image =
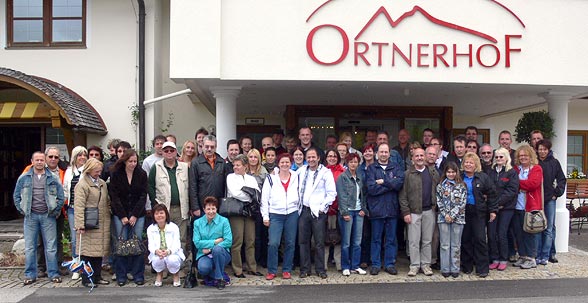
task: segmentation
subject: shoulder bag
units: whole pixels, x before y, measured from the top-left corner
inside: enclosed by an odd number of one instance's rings
[[[84,225],[86,230],[94,229],[98,229],[99,227],[99,208],[97,207],[86,207],[84,210]],[[101,191],[102,186],[99,186],[99,191],[98,206],[100,203],[102,191],[102,189]]]
[[[219,208],[219,214],[225,217],[238,216],[244,216],[244,210],[245,204],[241,201],[233,197],[225,197],[227,198],[222,198],[221,201]]]
[[[530,233],[539,233],[544,231],[547,227],[547,223],[545,214],[543,208],[543,185],[541,185],[541,196],[542,206],[541,210],[537,210],[526,212],[525,211],[523,228],[525,232]]]

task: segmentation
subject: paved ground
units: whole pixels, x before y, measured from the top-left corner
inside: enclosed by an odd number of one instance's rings
[[[428,277],[422,275],[412,278],[407,277],[408,263],[407,258],[399,258],[397,266],[399,273],[396,277],[383,272],[376,276],[365,275],[367,276],[354,275],[347,277],[343,276],[333,268],[329,268],[328,278],[323,280],[316,276],[300,279],[297,271],[293,273],[293,278],[289,280],[284,280],[279,277],[272,281],[267,281],[262,277],[249,276],[243,280],[232,277],[231,285],[236,286],[292,285],[325,284],[353,284],[376,283],[400,283],[423,282],[449,282],[491,280],[518,280],[541,279],[582,278],[588,278],[588,252],[577,248],[581,247],[585,249],[588,245],[588,231],[583,230],[579,236],[575,230],[570,236],[570,253],[558,253],[559,263],[540,266],[536,269],[522,270],[511,266],[502,272],[492,271],[489,277],[483,280],[473,275],[462,275],[458,278],[444,278],[436,270],[435,275]],[[46,278],[39,279],[33,285],[23,286],[22,281],[24,277],[23,268],[0,268],[0,289],[13,288],[48,288],[81,287],[80,281],[73,281],[67,276],[61,284],[53,284]],[[153,285],[154,276],[146,269],[146,285]],[[171,287],[171,277],[164,281],[164,287]],[[131,283],[122,288],[129,288],[139,287]],[[113,287],[118,288],[118,286],[112,284],[105,287]],[[110,278],[108,274],[104,274],[103,278]],[[3,231],[0,223],[0,233]],[[231,273],[230,268],[226,270]]]

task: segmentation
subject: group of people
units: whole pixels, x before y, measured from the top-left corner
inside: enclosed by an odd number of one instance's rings
[[[399,250],[405,250],[410,259],[408,276],[433,275],[433,269],[439,269],[444,278],[475,271],[479,277],[486,277],[490,270],[505,270],[509,260],[524,270],[555,261],[554,240],[555,200],[565,192],[565,175],[551,151],[551,143],[538,131],[532,134],[532,146],[522,145],[516,151],[510,148],[512,141],[509,131],[501,131],[497,150],[487,144],[479,146],[476,127],[468,127],[465,134],[454,138],[452,152],[443,150],[443,142],[429,129],[424,130],[422,142],[411,142],[408,130],[398,132],[398,146],[390,148],[388,132],[367,130],[362,151],[353,148],[351,133],[329,136],[324,150],[314,144],[311,128],[302,127],[296,139],[279,132],[263,139],[261,149],[256,149],[248,136],[227,142],[227,159],[217,153],[217,140],[204,129],[197,130],[194,140],[188,140],[178,149],[173,135],[154,137],[153,152],[140,166],[138,154],[127,141],[109,142],[110,157],[105,160],[99,147],[74,147],[68,167],[59,166],[59,150],[54,147],[33,154],[31,167],[25,169],[15,188],[14,199],[17,208],[25,217],[26,266],[24,284],[29,285],[45,273],[55,283],[61,282],[63,249],[59,247],[66,214],[71,234],[72,253],[93,266],[96,284],[109,284],[101,275],[102,264],[113,263],[117,285],[126,285],[129,273],[137,285],[144,284],[144,256],[111,256],[114,241],[136,237],[141,240],[146,226],[150,264],[157,274],[155,284],[161,287],[165,270],[173,275],[173,286],[180,286],[180,274],[186,259],[191,256],[200,274],[213,282],[220,289],[225,287],[224,269],[231,262],[234,277],[263,276],[258,267],[267,267],[266,279],[273,280],[278,276],[278,262],[282,259],[281,278],[291,279],[295,265],[300,265],[299,278],[305,278],[313,273],[325,279],[331,258],[345,277],[353,273],[378,275],[381,270],[397,275],[396,261]],[[532,234],[523,229],[525,212],[544,209],[548,225],[544,233]],[[246,212],[223,216],[223,206],[229,199],[245,205]],[[87,208],[98,208],[99,228],[85,229]],[[82,275],[82,285],[90,286],[89,278]],[[36,249],[40,238],[43,247]]]

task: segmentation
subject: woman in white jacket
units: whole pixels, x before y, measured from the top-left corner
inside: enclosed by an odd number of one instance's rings
[[[300,207],[299,203],[298,184],[298,176],[296,172],[290,170],[292,163],[292,156],[285,153],[278,156],[277,161],[280,173],[272,175],[268,175],[263,185],[261,211],[264,224],[269,227],[269,239],[267,263],[268,269],[267,280],[272,280],[276,277],[278,262],[278,251],[282,236],[284,236],[285,245],[282,272],[283,279],[290,279],[293,261],[295,246],[295,242],[298,229],[298,222]]]
[[[163,204],[156,204],[153,208],[154,223],[147,228],[148,245],[149,253],[149,259],[153,268],[157,273],[156,279],[154,283],[155,286],[162,286],[163,270],[167,269],[173,276],[173,286],[177,287],[181,286],[179,272],[182,262],[186,259],[181,247],[180,234],[178,226],[170,221],[170,216],[166,206]]]

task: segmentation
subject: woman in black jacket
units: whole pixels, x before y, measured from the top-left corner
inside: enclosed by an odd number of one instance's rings
[[[145,204],[147,192],[147,175],[138,164],[138,156],[135,150],[129,148],[114,165],[111,169],[112,170],[109,188],[114,223],[117,237],[121,237],[126,240],[134,234],[141,241],[145,218]],[[134,282],[138,285],[144,285],[144,262],[143,255],[122,257],[123,256],[116,256],[114,262],[118,286],[126,285],[128,271],[134,276]]]
[[[567,180],[560,163],[553,155],[551,150],[552,144],[549,139],[539,140],[537,144],[539,160],[539,164],[543,170],[544,204],[544,210],[547,220],[547,227],[539,239],[537,250],[537,264],[547,265],[548,260],[554,261],[555,257],[555,249],[554,245],[555,239],[555,226],[554,226],[556,207],[556,199],[564,194]]]
[[[497,219],[488,224],[488,230],[489,254],[491,263],[489,266],[489,270],[497,269],[501,271],[505,270],[507,266],[509,254],[507,235],[517,201],[517,197],[519,186],[519,181],[517,173],[512,167],[509,151],[504,148],[498,148],[495,152],[492,168],[488,171],[488,175],[495,184],[498,198],[498,210]]]

